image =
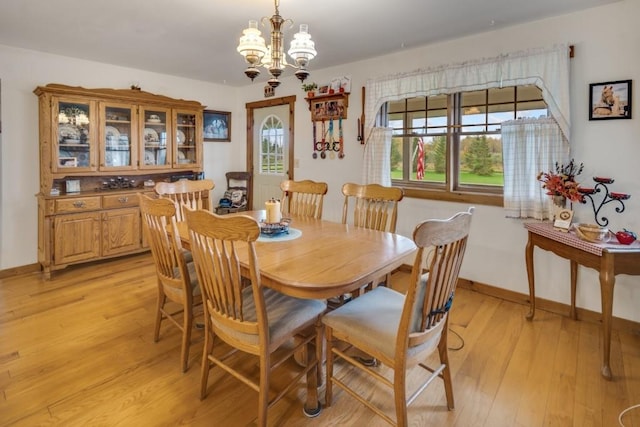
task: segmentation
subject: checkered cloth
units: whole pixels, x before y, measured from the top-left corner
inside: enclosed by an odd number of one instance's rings
[[[604,243],[593,243],[580,239],[572,228],[569,232],[563,232],[554,228],[552,223],[548,222],[528,222],[523,225],[528,231],[551,239],[595,255],[601,256],[604,249],[614,252],[623,251],[640,251],[640,242],[636,240],[631,245],[624,245],[617,242],[616,238],[612,236],[611,241]]]

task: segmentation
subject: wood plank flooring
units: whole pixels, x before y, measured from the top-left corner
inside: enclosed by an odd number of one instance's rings
[[[180,369],[180,334],[174,327],[164,326],[159,343],[152,340],[156,288],[153,265],[149,253],[112,261],[70,268],[55,273],[51,281],[43,281],[38,273],[20,275],[0,280],[0,426],[254,426],[257,395],[232,377],[213,370],[209,379],[209,397],[199,400],[200,362],[203,342],[201,330],[194,330],[189,369],[184,375]],[[528,307],[459,288],[451,315],[450,347],[462,349],[450,351],[456,408],[447,412],[442,384],[436,380],[409,409],[410,425],[417,426],[618,426],[618,415],[626,408],[640,403],[640,335],[613,330],[611,361],[615,381],[605,381],[600,375],[601,341],[599,324],[574,320],[539,310],[533,323],[523,319]],[[269,417],[269,426],[386,426],[383,421],[338,388],[334,392],[334,403],[314,419],[305,419],[301,409],[305,393],[303,384],[274,407]],[[393,400],[389,392],[360,377],[354,379],[370,399],[383,405],[393,414]],[[624,427],[640,426],[640,408],[623,416]],[[393,277],[393,286],[402,289],[404,272]],[[410,386],[421,373],[418,368],[409,375]],[[324,386],[320,391],[324,401]]]

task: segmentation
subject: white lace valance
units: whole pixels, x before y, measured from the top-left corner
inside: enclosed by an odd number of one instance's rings
[[[368,140],[375,125],[376,116],[380,108],[385,102],[399,100],[410,97],[434,95],[501,87],[534,84],[540,88],[551,113],[568,141],[570,138],[570,117],[569,74],[570,68],[569,48],[567,44],[547,48],[540,48],[501,55],[497,57],[441,66],[407,73],[397,74],[371,79],[366,82],[365,117],[365,134]]]

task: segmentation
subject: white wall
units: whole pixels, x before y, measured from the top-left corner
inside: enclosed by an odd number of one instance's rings
[[[277,96],[296,95],[296,158],[300,161],[294,178],[321,180],[329,183],[324,218],[339,221],[342,201],[340,187],[346,181],[361,182],[363,147],[357,141],[356,119],[361,113],[360,89],[368,78],[425,67],[493,56],[508,52],[568,42],[575,45],[576,56],[572,61],[572,155],[586,166],[581,178],[587,180],[596,175],[615,177],[614,191],[633,193],[623,214],[610,213],[611,227],[614,231],[623,227],[640,231],[640,194],[635,194],[640,177],[637,162],[639,158],[640,110],[636,94],[640,80],[640,32],[635,17],[640,16],[640,1],[624,1],[578,13],[473,36],[324,70],[312,70],[311,79],[322,84],[337,76],[350,75],[353,79],[347,119],[344,123],[345,159],[312,159],[312,128],[309,110],[299,83],[294,77],[285,78],[276,92]],[[37,262],[36,203],[35,194],[38,190],[37,121],[37,98],[32,92],[35,86],[54,83],[93,87],[127,88],[134,82],[147,91],[180,98],[198,100],[210,108],[232,112],[232,143],[205,143],[205,173],[218,184],[213,197],[216,201],[225,189],[224,172],[245,169],[245,103],[261,100],[265,78],[241,88],[233,88],[142,71],[0,46],[0,78],[2,82],[3,127],[1,159],[0,270]],[[525,294],[528,290],[524,257],[526,234],[521,221],[505,218],[501,207],[477,206],[462,274],[465,278]],[[625,79],[634,79],[633,120],[588,122],[588,83]],[[569,263],[537,249],[536,262],[537,296],[555,301],[569,303]],[[468,207],[464,204],[407,199],[401,203],[398,231],[408,236],[418,221],[433,217],[447,217]],[[613,315],[640,322],[640,277],[617,276]],[[601,310],[598,277],[595,271],[580,268],[577,305],[595,311]],[[574,206],[578,221],[593,221],[593,214],[588,206]]]

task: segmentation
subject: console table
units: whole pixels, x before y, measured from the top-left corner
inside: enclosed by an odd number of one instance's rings
[[[526,248],[526,261],[530,298],[530,311],[526,316],[527,320],[532,320],[535,312],[535,286],[533,256],[535,246],[553,253],[570,261],[571,287],[571,318],[577,319],[575,303],[578,264],[598,270],[601,292],[603,347],[603,359],[601,373],[604,378],[611,380],[612,376],[610,365],[610,351],[612,312],[615,278],[616,274],[640,275],[640,244],[637,240],[630,245],[619,244],[614,238],[612,242],[596,244],[584,241],[572,233],[562,232],[553,228],[552,223],[524,223],[525,227],[528,231],[528,240]]]

